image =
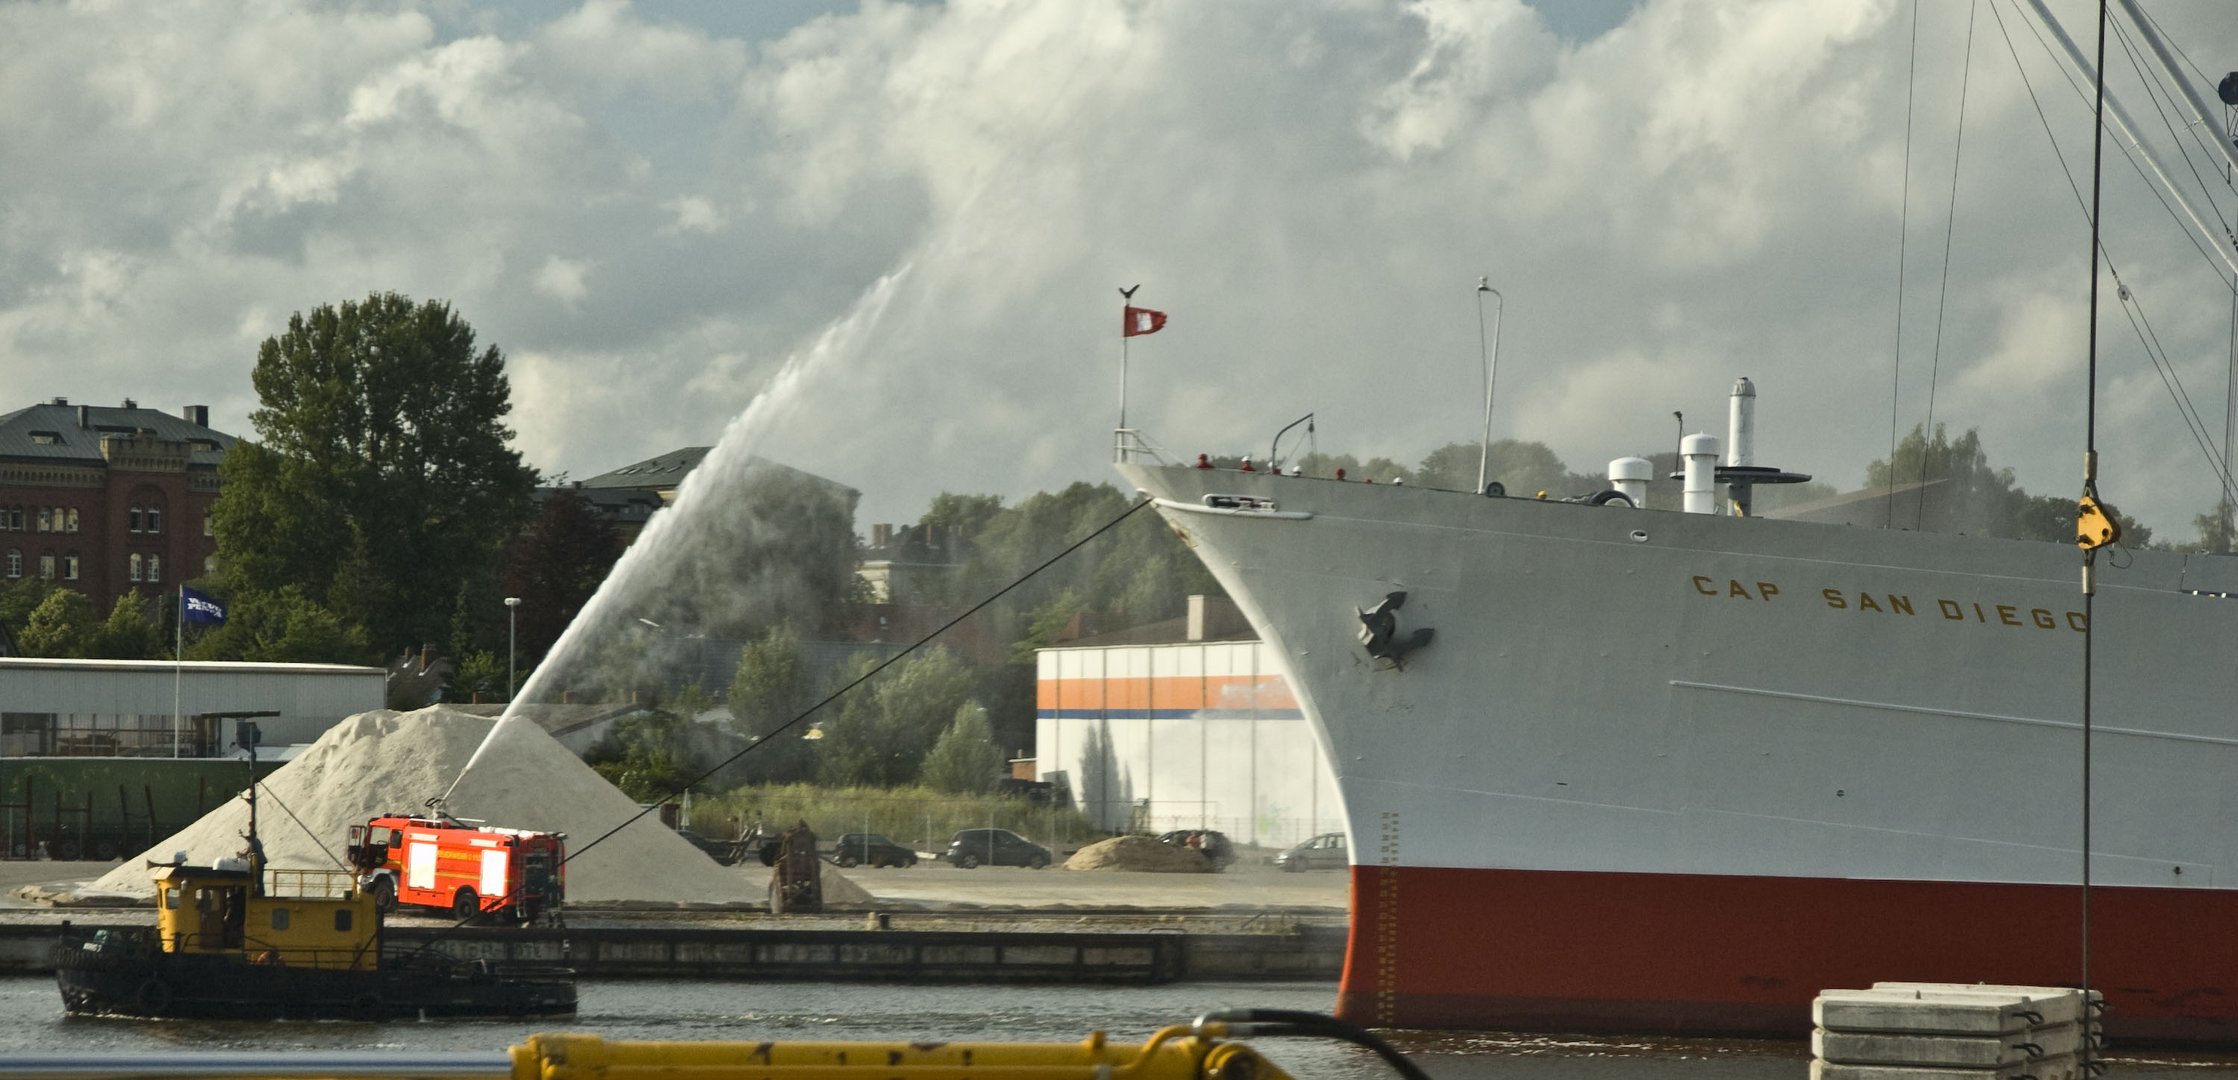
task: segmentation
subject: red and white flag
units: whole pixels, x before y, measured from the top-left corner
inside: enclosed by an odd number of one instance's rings
[[[1167,320],[1167,316],[1164,312],[1131,306],[1125,306],[1124,311],[1123,336],[1128,337],[1144,335],[1154,333],[1163,328]]]

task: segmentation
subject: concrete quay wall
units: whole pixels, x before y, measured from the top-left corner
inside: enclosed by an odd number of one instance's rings
[[[1192,980],[1335,980],[1341,969],[1346,941],[1342,927],[1303,926],[1276,933],[1232,933],[958,930],[787,929],[756,927],[431,928],[391,927],[385,932],[390,948],[426,946],[463,960],[563,965],[591,978],[726,979],[909,982],[1159,983]],[[56,926],[0,924],[0,974],[51,973]],[[138,922],[92,920],[74,924],[83,929],[145,925]]]

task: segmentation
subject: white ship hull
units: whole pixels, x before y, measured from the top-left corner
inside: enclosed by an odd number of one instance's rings
[[[1353,841],[1353,926],[1340,1011],[1374,1025],[1703,1032],[1803,1031],[1817,990],[1895,979],[2059,984],[2082,978],[2083,605],[2077,553],[2067,546],[1568,504],[1214,470],[1121,466],[1190,543],[1278,654],[1335,771]],[[2136,1038],[2238,1042],[2238,790],[2238,670],[2229,662],[2238,616],[2238,559],[2143,552],[2102,559],[2094,639],[2091,978],[2108,996],[2110,1030]],[[1396,668],[1363,650],[1358,613],[1401,591],[1397,635],[1431,627],[1436,635]],[[1210,508],[1208,494],[1272,499],[1276,512]]]

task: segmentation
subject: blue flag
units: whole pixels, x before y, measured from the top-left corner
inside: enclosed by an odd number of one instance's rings
[[[185,621],[191,623],[221,625],[226,621],[225,607],[214,599],[193,589],[181,586],[182,616]]]

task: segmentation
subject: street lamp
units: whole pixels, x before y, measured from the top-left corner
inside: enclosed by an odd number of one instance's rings
[[[518,597],[506,597],[503,602],[508,609],[509,635],[508,668],[508,689],[507,702],[511,703],[515,693],[515,673],[517,669],[517,611],[522,599]]]
[[[1477,492],[1482,495],[1487,489],[1489,450],[1500,324],[1504,315],[1504,295],[1489,286],[1488,277],[1480,277],[1477,289],[1477,310],[1480,334],[1480,356],[1485,368],[1486,394]],[[1482,300],[1489,292],[1496,300],[1488,355],[1485,348],[1485,326]]]

